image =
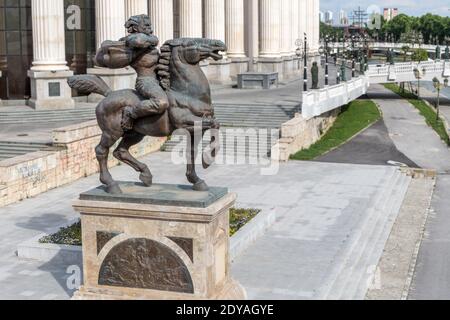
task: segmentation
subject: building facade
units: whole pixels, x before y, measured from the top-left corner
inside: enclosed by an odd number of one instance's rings
[[[332,11],[326,11],[325,14],[325,23],[330,25],[334,24],[333,23],[334,16]]]
[[[397,16],[399,12],[398,13],[398,8],[384,8],[383,13],[384,18],[386,21],[390,21],[391,20]]]
[[[345,26],[349,24],[349,20],[347,14],[347,12],[343,10],[340,10],[339,13],[339,24],[343,26]]]
[[[297,39],[303,39],[307,34],[309,54],[317,54],[319,46],[319,0],[21,0],[0,0],[0,70],[2,74],[0,81],[0,99],[27,100],[37,108],[58,105],[70,106],[72,94],[64,81],[72,74],[92,73],[101,76],[115,89],[133,86],[133,70],[111,70],[94,67],[92,60],[96,50],[104,40],[122,38],[126,33],[124,23],[129,16],[146,13],[150,15],[156,34],[162,42],[175,37],[205,37],[224,40],[229,47],[224,61],[206,63],[203,67],[212,82],[229,83],[242,71],[278,71],[281,78],[290,77],[298,71],[298,59],[295,54]]]

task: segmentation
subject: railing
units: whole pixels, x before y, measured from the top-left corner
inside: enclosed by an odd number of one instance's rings
[[[303,93],[302,112],[302,116],[306,119],[310,119],[321,115],[347,104],[365,94],[369,86],[369,78],[366,76],[359,76],[359,77],[340,84],[324,88]]]
[[[415,81],[416,79],[414,72],[416,68],[420,70],[422,79],[426,81],[430,81],[435,77],[441,80],[446,77],[450,77],[450,62],[441,60],[439,61],[426,61],[419,63],[415,62],[397,63],[393,65],[384,65],[380,67],[371,65],[366,73],[370,78],[370,83],[383,83],[396,81],[399,82]]]
[[[431,52],[435,52],[437,46],[435,45],[422,44],[420,45],[417,44],[399,43],[373,42],[375,43],[370,43],[370,48],[377,49],[384,49],[391,48],[401,50],[404,46],[408,46],[411,49],[420,49],[418,48],[424,49]],[[329,46],[335,49],[340,48],[342,48],[342,43],[333,43]],[[362,48],[364,44],[360,43],[360,44],[356,43],[354,44],[355,48]],[[444,45],[440,45],[441,49],[442,48],[446,47]]]

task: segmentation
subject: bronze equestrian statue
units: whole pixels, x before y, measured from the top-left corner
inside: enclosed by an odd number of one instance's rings
[[[145,15],[130,17],[125,26],[128,30],[129,36],[118,41],[105,41],[99,50],[95,59],[98,66],[113,68],[133,67],[137,73],[136,91],[131,89],[112,91],[101,78],[91,75],[77,75],[69,78],[68,82],[70,87],[84,94],[96,93],[105,97],[98,105],[96,111],[97,120],[102,132],[101,140],[96,149],[96,154],[100,167],[100,180],[106,187],[107,192],[113,194],[121,194],[122,190],[110,174],[108,167],[108,157],[110,149],[117,141],[121,140],[113,155],[119,160],[129,165],[140,173],[140,179],[145,186],[152,186],[153,177],[149,168],[131,155],[129,149],[142,141],[145,136],[168,137],[178,130],[184,130],[187,135],[187,178],[195,191],[208,191],[210,187],[196,174],[195,165],[200,139],[193,139],[196,129],[200,128],[202,137],[210,129],[211,133],[210,154],[204,151],[202,159],[204,169],[209,167],[217,153],[219,142],[217,131],[221,125],[215,119],[211,96],[211,91],[209,83],[199,64],[203,60],[210,58],[217,60],[223,59],[220,52],[227,51],[226,45],[222,41],[198,38],[183,38],[170,40],[163,44],[159,52],[157,48],[159,40],[154,36],[149,17]]]

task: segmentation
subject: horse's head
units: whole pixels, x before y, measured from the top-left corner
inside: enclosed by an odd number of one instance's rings
[[[224,42],[219,40],[215,40],[199,38],[182,38],[165,42],[173,48],[172,54],[174,54],[184,63],[194,65],[198,64],[201,61],[206,59],[211,58],[217,61],[222,59],[223,57],[221,53],[227,50],[227,48]]]
[[[161,56],[159,68],[159,74],[162,86],[167,90],[170,86],[171,72],[176,70],[176,79],[172,78],[172,81],[181,80],[183,83],[189,80],[194,81],[199,85],[202,83],[208,83],[199,65],[201,61],[211,58],[217,61],[223,58],[221,52],[224,52],[228,49],[223,41],[200,38],[180,38],[167,41],[161,48]]]

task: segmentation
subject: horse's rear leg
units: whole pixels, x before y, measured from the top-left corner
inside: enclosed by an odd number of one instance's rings
[[[122,140],[117,149],[113,153],[116,158],[130,166],[138,172],[142,173],[139,178],[146,186],[150,187],[153,181],[153,177],[148,166],[134,158],[129,151],[131,147],[139,143],[143,140],[144,137],[145,136],[135,132],[127,132],[124,136]]]
[[[95,152],[96,150],[96,156],[99,163],[100,169],[100,180],[106,187],[106,191],[111,194],[121,194],[122,192],[118,184],[112,177],[109,171],[108,166],[108,158],[110,149],[118,140],[114,138],[109,135],[110,134],[103,133],[100,144],[96,147]]]

